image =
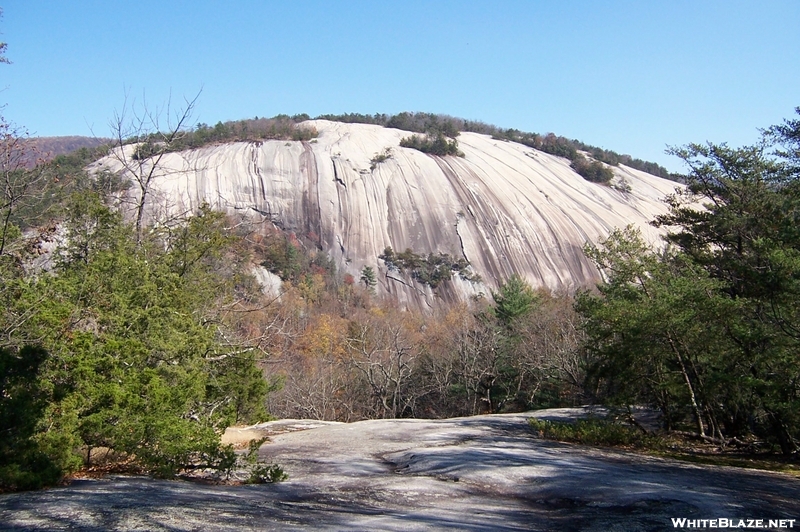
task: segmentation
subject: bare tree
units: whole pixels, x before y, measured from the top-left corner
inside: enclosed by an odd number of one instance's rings
[[[360,322],[353,321],[348,332],[347,343],[350,363],[359,373],[368,386],[372,410],[367,417],[396,418],[413,411],[416,396],[415,391],[410,388],[411,380],[419,353],[414,347],[402,322],[395,321],[396,319],[371,319]]]
[[[6,57],[7,43],[5,42],[0,41],[0,63],[10,64],[12,62]],[[0,18],[2,18],[2,12],[3,14],[2,8],[0,8]]]
[[[528,403],[532,403],[544,384],[549,384],[557,387],[562,396],[575,400],[579,399],[583,391],[585,376],[585,362],[581,348],[584,338],[579,322],[579,317],[574,308],[574,299],[566,294],[543,295],[538,309],[518,323],[519,343],[513,358],[521,376],[521,390],[526,394]]]
[[[174,150],[187,133],[196,104],[202,92],[202,88],[192,99],[185,98],[182,106],[174,107],[171,95],[163,107],[150,107],[144,97],[140,105],[127,94],[121,111],[115,111],[113,120],[109,123],[116,146],[111,151],[111,157],[121,166],[121,170],[131,178],[138,191],[134,206],[137,241],[141,241],[145,208],[151,190],[153,179],[166,172],[162,165],[162,160],[166,154]]]
[[[18,209],[27,201],[33,199],[43,177],[40,171],[26,169],[26,162],[35,157],[31,152],[30,146],[26,144],[27,133],[9,123],[0,114],[0,171],[2,182],[2,198],[0,198],[0,256],[7,252],[9,244],[19,236],[19,229],[13,222]]]

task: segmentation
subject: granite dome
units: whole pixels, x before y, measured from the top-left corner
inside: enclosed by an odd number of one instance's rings
[[[599,278],[598,272],[582,252],[583,245],[603,239],[612,229],[634,223],[649,241],[657,241],[660,233],[647,223],[668,209],[663,200],[678,184],[622,165],[612,168],[615,176],[610,186],[588,182],[571,169],[569,161],[519,144],[464,131],[457,139],[464,157],[437,157],[399,146],[408,132],[379,126],[314,120],[302,124],[317,129],[319,136],[311,141],[279,141],[235,142],[164,155],[153,181],[148,209],[151,218],[170,213],[190,212],[206,201],[217,209],[240,214],[310,238],[335,260],[340,270],[358,277],[363,266],[372,266],[378,273],[378,293],[391,295],[402,305],[417,307],[434,306],[437,300],[452,301],[488,292],[516,272],[535,286],[556,290],[590,284]],[[410,249],[419,254],[444,253],[467,260],[484,281],[476,284],[457,277],[434,290],[390,269],[378,257],[387,246],[399,251]],[[113,170],[120,168],[110,156],[95,163]],[[386,152],[390,157],[376,164],[376,156]]]

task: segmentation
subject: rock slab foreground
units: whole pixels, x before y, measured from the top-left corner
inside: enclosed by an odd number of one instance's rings
[[[540,440],[528,429],[527,418],[572,415],[572,411],[560,410],[524,414],[492,415],[442,420],[374,420],[348,424],[297,423],[282,421],[250,428],[274,435],[259,451],[263,459],[282,465],[290,480],[274,485],[224,486],[117,476],[101,479],[79,480],[64,488],[0,496],[0,530],[74,530],[97,531],[122,530],[433,530],[673,530],[672,519],[800,519],[800,480],[787,475],[731,468],[692,465],[676,461]]]

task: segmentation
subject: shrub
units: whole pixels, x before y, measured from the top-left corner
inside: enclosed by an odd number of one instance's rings
[[[464,155],[458,148],[458,144],[456,140],[447,138],[443,133],[436,133],[432,135],[414,135],[404,138],[400,142],[400,146],[403,147],[415,149],[424,153],[440,156],[446,156],[451,155],[463,157]]]
[[[0,349],[0,492],[7,491],[34,489],[53,484],[59,480],[62,473],[61,469],[43,450],[35,437],[37,425],[43,416],[48,399],[40,381],[40,368],[49,356],[42,348],[26,346],[16,353],[6,349]]]
[[[390,147],[387,147],[380,153],[375,154],[370,161],[370,170],[374,171],[377,166],[382,163],[393,157],[392,152]]]
[[[248,445],[248,451],[240,456],[240,465],[250,469],[250,475],[244,483],[253,484],[258,484],[280,482],[288,479],[288,475],[278,464],[266,464],[258,462],[258,454],[259,448],[270,438],[265,437],[255,440],[251,440]]]
[[[137,161],[145,160],[158,155],[164,151],[164,147],[163,143],[153,142],[151,138],[137,145],[133,153],[132,158]]]
[[[590,417],[572,422],[555,422],[533,418],[529,418],[529,426],[541,436],[546,439],[592,445],[625,446],[644,447],[653,445],[654,441],[653,437],[634,427],[620,424],[602,419]]]
[[[458,272],[462,278],[472,282],[480,282],[480,276],[471,272],[469,268],[469,262],[464,259],[457,259],[448,254],[440,253],[435,255],[431,252],[426,256],[414,253],[411,249],[407,249],[403,252],[396,254],[391,247],[387,247],[378,258],[384,261],[388,268],[402,272],[408,270],[414,279],[435,289],[442,282],[450,280],[453,272]]]
[[[318,136],[318,131],[313,127],[301,127],[297,126],[292,129],[291,136],[292,140],[297,141],[308,141]]]
[[[663,178],[680,181],[680,176],[674,175],[658,164],[590,145],[574,139],[570,139],[550,133],[544,136],[511,128],[505,129],[478,121],[472,121],[440,114],[403,112],[395,115],[378,114],[370,115],[351,113],[337,115],[331,114],[317,116],[316,118],[347,123],[362,123],[379,125],[418,133],[431,134],[442,133],[447,137],[454,138],[462,131],[473,132],[488,135],[497,140],[514,141],[549,154],[567,158],[572,160],[578,155],[578,150],[589,152],[595,160],[614,166],[621,163],[631,167]]]
[[[253,468],[249,477],[246,483],[253,484],[272,483],[284,481],[288,479],[288,475],[278,464],[272,464],[270,465],[258,465]]]
[[[278,140],[309,141],[318,136],[318,131],[313,127],[298,126],[298,122],[309,120],[308,114],[299,114],[291,117],[284,115],[278,115],[270,119],[262,118],[223,122],[219,122],[212,127],[207,124],[201,123],[191,130],[183,131],[168,144],[163,142],[163,133],[157,133],[126,139],[126,143],[140,142],[133,156],[134,160],[142,160],[159,154],[197,148],[219,142]]]
[[[578,155],[572,161],[571,166],[578,174],[588,181],[595,183],[608,184],[614,176],[613,172],[602,163],[598,161],[589,162],[585,157]]]

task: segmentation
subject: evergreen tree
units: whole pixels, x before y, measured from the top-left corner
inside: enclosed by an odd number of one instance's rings
[[[670,228],[667,239],[672,247],[660,255],[651,251],[631,231],[613,234],[600,250],[588,250],[608,279],[599,289],[599,295],[585,293],[578,305],[586,321],[587,349],[595,355],[593,377],[610,398],[624,402],[647,401],[660,406],[668,423],[683,412],[693,414],[699,436],[722,441],[729,437],[754,433],[777,445],[785,455],[797,452],[800,433],[800,367],[796,354],[800,348],[800,175],[798,167],[800,121],[789,121],[768,131],[761,145],[736,149],[723,145],[691,145],[674,151],[691,169],[685,178],[688,188],[670,199],[670,212],[656,220],[656,225]]]
[[[62,472],[93,461],[93,449],[103,447],[119,458],[126,457],[144,470],[166,477],[197,467],[226,470],[236,461],[233,449],[220,444],[219,434],[233,422],[254,422],[266,419],[264,402],[268,386],[257,364],[256,352],[236,340],[221,310],[229,303],[242,275],[240,263],[235,259],[223,216],[204,206],[193,217],[165,232],[149,231],[137,240],[136,228],[100,202],[99,196],[87,192],[73,198],[65,225],[69,237],[53,274],[15,280],[15,291],[3,290],[11,305],[4,320],[25,317],[23,331],[6,336],[10,349],[34,341],[51,354],[36,369],[30,368],[26,372],[43,403],[30,403],[27,419],[38,419],[33,439]],[[9,473],[3,472],[4,484],[23,485]],[[34,455],[19,454],[18,462]],[[24,425],[27,435],[32,425],[27,421]]]
[[[370,266],[366,265],[362,269],[360,279],[368,290],[373,291],[375,286],[377,285],[377,281],[374,269]]]
[[[61,475],[60,469],[41,448],[35,437],[40,420],[49,399],[42,389],[39,378],[40,368],[49,355],[41,348],[27,346],[15,353],[6,349],[0,349],[0,491],[34,489],[57,482]]]
[[[514,274],[506,282],[501,285],[497,293],[491,292],[495,302],[495,313],[502,323],[510,325],[512,321],[528,313],[534,308],[537,298],[530,286],[527,282],[518,275]]]

